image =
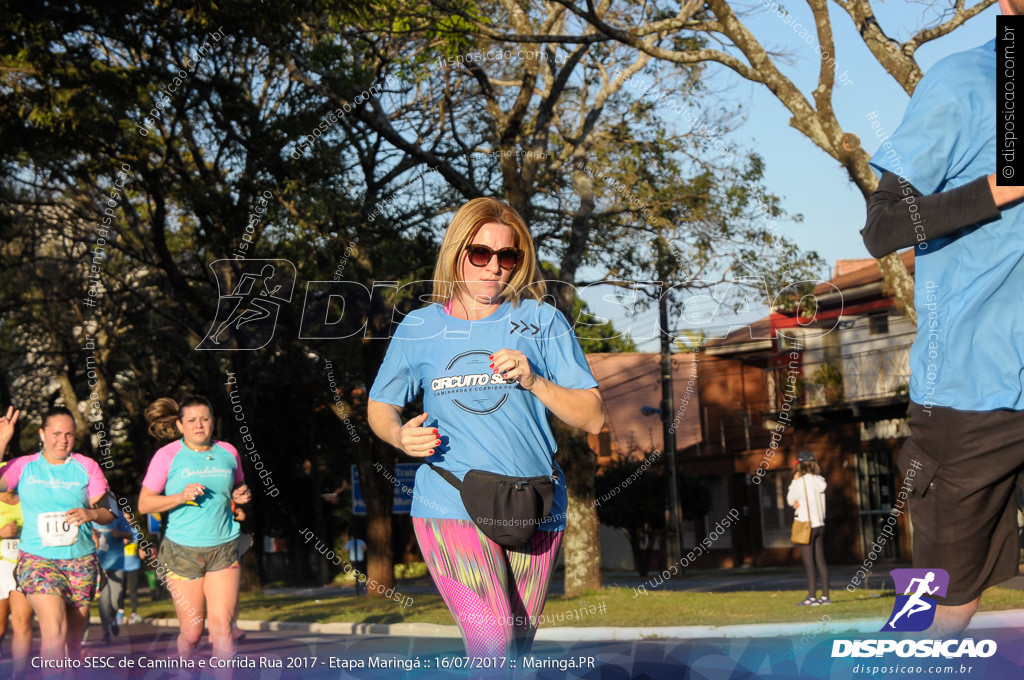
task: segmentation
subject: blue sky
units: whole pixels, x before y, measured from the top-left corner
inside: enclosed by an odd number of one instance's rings
[[[720,69],[751,108],[747,122],[730,137],[736,144],[758,150],[766,160],[766,185],[770,191],[782,197],[786,212],[804,214],[804,223],[779,223],[779,232],[794,239],[803,249],[816,250],[832,267],[838,259],[870,257],[863,245],[859,233],[865,218],[865,200],[849,179],[845,169],[788,124],[790,114],[763,86],[751,83]],[[909,98],[867,50],[848,17],[837,7],[830,5],[835,35],[837,61],[854,82],[837,88],[833,103],[843,129],[859,136],[863,147],[872,155],[879,145],[865,115],[875,110],[882,129],[891,133],[898,127]],[[811,91],[817,76],[817,54],[801,42],[786,24],[762,11],[750,26],[766,44],[793,51],[796,62],[784,70],[805,93]],[[997,7],[993,6],[949,35],[925,45],[917,53],[918,62],[925,71],[943,56],[983,44],[994,36]],[[898,39],[906,39],[925,17],[918,12],[922,5],[899,2],[876,3],[882,28]],[[791,12],[806,25],[813,25],[808,7],[801,3],[792,3]]]
[[[837,260],[869,257],[859,234],[865,219],[865,201],[846,170],[789,124],[790,112],[762,85],[748,82],[724,67],[712,64],[710,76],[716,90],[729,93],[728,100],[742,105],[747,120],[726,138],[729,144],[759,152],[766,161],[766,190],[779,196],[787,214],[803,214],[803,222],[776,220],[777,233],[796,242],[802,249],[817,251],[829,265],[820,278],[828,279]],[[875,111],[882,130],[890,134],[898,127],[909,99],[864,45],[847,15],[839,8],[830,4],[836,50],[837,74],[846,71],[851,83],[837,87],[832,102],[843,130],[857,135],[866,151],[872,155],[879,145],[866,115]],[[766,48],[787,53],[791,60],[776,65],[807,95],[815,87],[818,71],[818,56],[781,20],[754,2],[746,23]],[[917,52],[918,63],[925,71],[944,56],[980,45],[993,38],[998,7],[994,5],[950,34],[925,45]],[[935,16],[924,14],[925,6],[913,3],[874,3],[880,24],[887,35],[904,41],[922,26],[935,24]],[[630,325],[621,306],[606,305],[592,296],[585,297],[593,312],[612,319],[620,329]],[[786,6],[804,26],[813,26],[810,10],[804,3],[794,2]],[[638,343],[641,351],[657,351],[657,340]]]

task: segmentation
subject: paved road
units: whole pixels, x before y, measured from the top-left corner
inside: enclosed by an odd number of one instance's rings
[[[907,662],[899,657],[876,659],[832,659],[832,637],[825,634],[786,637],[781,626],[778,637],[749,637],[741,630],[735,638],[710,638],[698,631],[692,639],[614,639],[615,629],[589,630],[597,635],[586,641],[538,641],[528,659],[493,662],[509,668],[515,664],[515,678],[611,680],[641,679],[738,680],[749,678],[776,680],[832,678],[838,680],[856,680],[872,673],[869,667],[854,667],[863,661],[874,664]],[[220,676],[240,680],[403,679],[468,677],[460,639],[421,637],[419,632],[399,636],[326,634],[291,631],[249,631],[239,647],[240,660],[234,669],[219,670]],[[73,679],[118,680],[125,678],[152,680],[179,680],[215,677],[208,666],[211,648],[204,644],[196,658],[207,665],[187,669],[169,667],[176,661],[176,629],[143,624],[126,627],[110,646],[95,642],[86,644],[87,661],[66,676]],[[1006,622],[994,617],[970,633],[975,640],[990,638],[998,642],[999,652],[990,659],[912,659],[932,679],[1024,678],[1024,618],[1024,613]],[[804,585],[802,570],[785,568],[691,572],[660,587],[680,591],[718,592],[764,590],[796,590]],[[310,597],[346,595],[352,590],[326,587],[281,589],[289,593]],[[633,588],[646,581],[630,574],[610,574],[604,584]],[[856,567],[833,568],[833,589],[845,587]],[[0,679],[10,674],[9,634],[2,644]],[[405,587],[410,594],[437,592],[431,584]],[[1024,576],[1018,576],[1005,585],[1024,590]],[[883,571],[874,576],[870,587],[883,587]],[[875,677],[919,677],[920,673],[893,675],[874,673]],[[858,638],[873,637],[869,632],[836,635]],[[41,677],[43,670],[35,668],[28,677]],[[944,664],[943,672],[927,673],[939,664]],[[91,626],[92,635],[99,635],[99,626]]]

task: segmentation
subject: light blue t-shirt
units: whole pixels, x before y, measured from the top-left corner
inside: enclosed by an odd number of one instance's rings
[[[49,463],[40,452],[14,459],[2,473],[11,491],[16,490],[20,497],[24,522],[19,549],[25,553],[49,559],[68,559],[84,557],[95,552],[92,534],[92,523],[86,521],[76,529],[62,518],[69,509],[89,507],[89,500],[102,495],[107,489],[106,479],[95,460],[77,453],[70,454],[62,464]]]
[[[442,442],[428,461],[451,472],[461,480],[471,468],[517,477],[551,475],[556,442],[547,422],[546,408],[533,394],[511,381],[506,382],[490,370],[489,356],[503,348],[524,352],[534,372],[565,388],[584,389],[597,386],[580,346],[563,314],[551,306],[524,299],[516,308],[506,301],[488,318],[472,322],[447,315],[440,305],[433,304],[408,314],[396,331],[370,393],[373,400],[404,407],[422,390],[428,419],[423,426],[437,428]],[[456,489],[425,464],[416,473],[411,513],[413,517],[471,520]],[[564,475],[560,470],[550,519],[539,527],[545,530],[564,530],[567,504]]]
[[[353,562],[361,562],[364,560],[366,545],[362,539],[355,539],[351,538],[345,543],[345,548],[348,553],[349,560]]]
[[[190,547],[213,547],[237,538],[240,532],[231,508],[231,497],[234,486],[244,481],[241,463],[237,450],[230,443],[214,441],[209,452],[198,452],[190,449],[179,439],[159,449],[151,461],[142,485],[149,489],[168,496],[182,492],[188,483],[199,483],[206,487],[205,492],[193,501],[169,510],[166,536],[175,543]]]
[[[1024,408],[1024,205],[1004,208],[1000,219],[981,226],[966,227],[951,235],[919,243],[915,253],[915,305],[918,315],[917,335],[911,350],[911,401],[969,411]],[[900,126],[871,159],[873,169],[903,176],[924,195],[955,188],[997,171],[996,110],[997,58],[994,39],[981,47],[949,56],[936,64],[918,84]],[[914,206],[905,200],[908,221],[912,221]],[[927,239],[928,224],[920,224]]]

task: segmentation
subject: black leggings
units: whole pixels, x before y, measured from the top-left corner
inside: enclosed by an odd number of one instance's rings
[[[801,553],[807,576],[809,597],[816,597],[815,569],[817,565],[817,573],[820,578],[823,598],[829,596],[829,581],[828,568],[825,562],[824,547],[824,526],[812,528],[809,544],[801,546]]]
[[[125,589],[122,590],[118,607],[121,610],[125,609],[125,593],[130,594],[130,599],[131,611],[137,614],[138,604],[138,581],[141,570],[133,570],[131,571],[125,571]]]

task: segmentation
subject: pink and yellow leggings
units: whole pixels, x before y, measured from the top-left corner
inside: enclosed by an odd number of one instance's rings
[[[487,538],[469,520],[413,518],[414,529],[424,558],[433,579],[461,632],[469,657],[500,657],[527,653],[532,644],[562,541],[562,532],[536,531],[527,546],[521,549],[505,548]]]

